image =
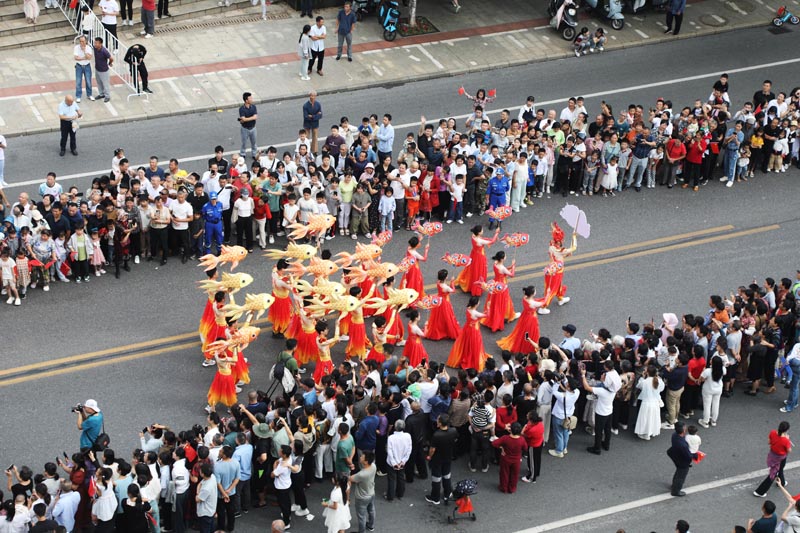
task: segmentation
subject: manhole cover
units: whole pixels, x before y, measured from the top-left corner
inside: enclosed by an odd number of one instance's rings
[[[747,14],[752,13],[755,9],[755,5],[747,0],[732,0],[725,2],[723,4],[728,10],[742,14]]]
[[[727,24],[727,20],[726,19],[715,14],[710,15],[703,15],[699,18],[700,22],[707,26],[716,27],[721,27]]]
[[[768,31],[773,34],[777,35],[791,32],[792,30],[784,25],[779,27],[771,26],[769,27]]]

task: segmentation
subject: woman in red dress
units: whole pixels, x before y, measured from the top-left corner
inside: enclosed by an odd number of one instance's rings
[[[297,346],[295,350],[294,356],[298,364],[303,366],[316,359],[318,352],[317,345],[316,320],[304,309],[312,303],[311,298],[304,298],[303,303],[303,309],[300,310],[292,317],[296,316],[300,326],[297,331],[297,335],[294,337],[297,341]]]
[[[399,317],[396,307],[392,306],[386,309],[383,314],[384,317],[387,321],[388,342],[400,346],[405,345],[404,336],[404,330],[402,322]],[[383,284],[383,292],[382,296],[385,300],[389,300],[388,289],[393,288],[394,278],[392,275],[391,277],[387,278]]]
[[[516,353],[528,354],[536,351],[531,343],[526,341],[526,337],[538,343],[540,334],[537,311],[544,303],[535,297],[536,292],[534,286],[528,286],[523,289],[524,297],[522,301],[523,310],[515,327],[511,334],[496,342],[501,349]]]
[[[221,310],[225,303],[226,291],[219,291],[214,293],[209,292],[205,309],[200,323],[199,330],[202,342],[202,349],[205,354],[208,344],[212,342],[216,339],[224,335],[226,327],[224,314]],[[204,366],[212,366],[213,362],[212,363]],[[207,358],[206,361],[213,361]]]
[[[401,288],[409,288],[418,292],[418,298],[424,297],[424,283],[419,262],[427,260],[429,248],[429,243],[425,248],[424,256],[417,251],[420,245],[419,237],[415,236],[408,240],[409,245],[407,249],[406,256],[407,259],[413,259],[414,263],[409,268],[402,279]]]
[[[379,315],[373,320],[372,329],[373,338],[372,347],[367,356],[367,361],[372,360],[376,361],[380,364],[385,363],[385,356],[383,346],[387,343],[394,344],[397,340],[395,336],[390,336],[387,331],[394,325],[387,321],[383,315]],[[395,320],[394,316],[391,320]]]
[[[269,307],[268,320],[272,323],[273,337],[278,338],[284,338],[292,316],[291,286],[286,275],[286,270],[289,265],[285,259],[279,259],[272,273],[272,294],[275,299],[273,305]]]
[[[458,323],[449,297],[451,292],[455,292],[454,286],[446,282],[448,274],[447,269],[441,269],[437,275],[437,287],[438,295],[442,300],[440,305],[431,309],[429,318],[424,329],[424,337],[431,340],[451,339],[454,340],[458,337],[460,326]]]
[[[480,321],[484,325],[490,328],[493,332],[504,329],[504,325],[506,321],[510,322],[519,316],[514,311],[513,303],[510,296],[507,281],[508,277],[514,277],[515,273],[515,264],[513,261],[510,270],[505,267],[503,263],[506,255],[504,251],[500,250],[492,258],[494,262],[493,268],[494,274],[494,281],[503,284],[503,288],[492,292],[488,295],[483,311],[486,317]]]
[[[241,350],[238,350],[236,354],[237,356],[235,363],[231,368],[231,373],[233,377],[236,388],[236,393],[241,392],[240,386],[246,384],[250,383],[249,366],[247,359]],[[228,324],[228,328],[225,333],[226,337],[230,339],[237,331],[236,319],[231,318],[227,319]]]
[[[363,299],[362,304],[353,311],[348,314],[350,326],[349,327],[349,338],[345,353],[347,359],[354,357],[362,360],[366,355],[368,350],[371,346],[369,339],[367,338],[363,312]],[[352,286],[349,291],[350,296],[358,299],[361,294],[361,288],[357,286]]]
[[[446,364],[450,367],[467,369],[472,368],[482,372],[485,361],[489,356],[485,353],[482,336],[479,328],[480,324],[479,322],[485,315],[477,310],[480,299],[478,296],[471,296],[466,311],[466,321],[451,350]]]
[[[428,360],[429,358],[421,339],[424,335],[422,330],[419,325],[420,314],[418,310],[413,309],[405,312],[409,320],[408,325],[408,339],[403,351],[403,356],[407,358],[411,367],[415,368],[420,365],[423,359]]]
[[[208,392],[207,397],[208,404],[205,409],[209,414],[216,409],[216,404],[221,403],[229,407],[237,403],[236,390],[236,382],[232,373],[232,368],[236,363],[238,359],[238,352],[236,349],[233,354],[225,353],[228,357],[215,356],[217,367],[217,372]]]
[[[483,290],[479,282],[487,280],[487,265],[486,254],[484,248],[495,243],[498,237],[499,228],[496,230],[492,239],[483,238],[483,228],[480,224],[471,229],[473,235],[471,239],[472,245],[472,249],[470,253],[471,263],[463,269],[454,283],[464,292],[469,293],[473,296],[481,296]]]
[[[317,340],[317,345],[319,356],[313,376],[315,383],[320,384],[324,375],[328,375],[332,372],[333,368],[330,354],[331,346],[335,344],[339,341],[338,332],[336,332],[334,337],[330,339],[327,338],[328,330],[328,326],[326,322],[322,321],[317,323],[315,328],[318,335]]]
[[[567,286],[562,284],[563,280],[564,266],[565,258],[571,255],[576,250],[577,244],[577,235],[573,232],[571,248],[563,248],[564,233],[555,221],[551,225],[551,239],[548,251],[550,261],[544,270],[545,295],[543,301],[543,306],[539,311],[540,314],[546,314],[550,312],[548,307],[554,297],[557,299],[559,306],[569,302],[570,298],[565,296],[567,288]]]

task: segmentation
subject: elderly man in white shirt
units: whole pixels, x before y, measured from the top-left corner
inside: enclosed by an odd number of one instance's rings
[[[388,484],[388,488],[385,497],[386,501],[391,501],[396,497],[401,500],[405,492],[405,474],[404,470],[406,462],[409,460],[412,449],[412,439],[410,435],[405,432],[405,422],[402,420],[397,420],[394,425],[394,432],[388,437],[387,444]]]

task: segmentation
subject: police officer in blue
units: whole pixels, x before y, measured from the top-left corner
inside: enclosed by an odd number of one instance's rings
[[[488,183],[486,193],[487,202],[491,209],[506,205],[506,195],[510,188],[510,184],[503,168],[497,168]],[[490,218],[489,226],[489,230],[493,229],[495,221],[500,228],[501,222],[494,219]]]
[[[212,253],[212,243],[216,243],[216,253],[219,254],[221,250],[221,246],[223,242],[223,206],[219,203],[217,192],[209,192],[209,201],[203,206],[201,211],[202,217],[205,223],[205,237],[204,246],[206,254]]]

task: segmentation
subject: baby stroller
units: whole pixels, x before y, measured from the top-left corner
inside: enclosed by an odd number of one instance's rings
[[[455,500],[455,507],[451,516],[447,516],[447,520],[449,524],[455,523],[458,518],[457,514],[465,515],[473,521],[477,520],[471,500],[470,496],[477,493],[477,481],[473,479],[467,479],[457,482],[452,493]]]

